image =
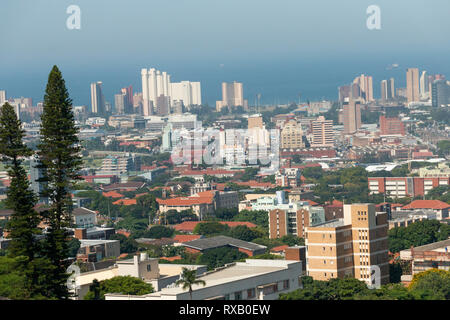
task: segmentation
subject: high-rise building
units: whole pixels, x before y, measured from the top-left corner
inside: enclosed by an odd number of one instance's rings
[[[361,98],[362,98],[364,103],[368,103],[369,102],[374,101],[373,94],[373,84],[372,77],[370,76],[366,76],[363,74],[360,76],[355,78],[353,82],[353,84],[357,84],[359,86],[359,90],[357,90],[357,87],[353,87],[352,90],[352,99]]]
[[[349,99],[350,97],[351,86],[347,85],[343,86],[338,87],[338,96],[339,102],[343,103],[345,101]]]
[[[283,127],[281,131],[281,149],[297,149],[306,147],[303,141],[303,131],[300,124],[295,120],[289,120]]]
[[[382,80],[381,83],[381,100],[383,101],[387,101],[388,99],[388,81],[386,80]]]
[[[379,119],[380,129],[380,135],[399,135],[404,136],[405,134],[405,130],[403,122],[398,118],[397,117],[391,118],[386,118],[386,117],[382,115]]]
[[[275,209],[269,211],[269,238],[272,239],[281,238],[287,235],[294,235],[301,238],[305,238],[305,231],[306,227],[313,226],[325,221],[325,213],[323,207],[314,207],[306,205],[295,210],[297,211],[291,210]]]
[[[185,106],[189,107],[193,105],[201,105],[202,102],[201,97],[201,86],[200,82],[181,81],[177,83],[171,83],[171,97],[172,101],[177,100],[182,101]]]
[[[324,116],[319,116],[316,120],[312,121],[312,142],[311,147],[333,147],[334,143],[333,120],[326,120]]]
[[[200,82],[182,81],[178,83],[171,83],[171,76],[166,72],[162,72],[153,68],[150,69],[141,69],[142,85],[142,100],[143,114],[147,116],[155,113],[154,107],[155,109],[157,106],[157,99],[162,95],[168,97],[169,101],[169,109],[173,101],[183,101],[183,105],[187,107],[194,105],[202,105],[201,94],[201,86]]]
[[[432,85],[431,96],[432,94],[432,105],[433,107],[437,107],[446,106],[450,104],[450,82],[440,79],[439,80],[435,80]]]
[[[169,97],[164,95],[160,95],[156,100],[156,115],[161,116],[165,116],[169,114],[170,112],[170,99]]]
[[[6,101],[6,91],[4,90],[0,90],[0,106],[2,106]]]
[[[115,97],[115,110],[117,114],[123,114],[127,113],[125,111],[127,103],[127,99],[126,94],[120,93],[121,94],[117,94],[113,97]]]
[[[427,73],[427,71],[423,71],[420,77],[419,86],[420,84],[419,92],[420,90],[420,97],[423,99],[428,99],[429,97],[429,85],[428,80],[429,82],[429,77]]]
[[[94,113],[98,114],[102,114],[106,111],[106,107],[103,93],[102,92],[102,82],[100,81],[95,83],[91,83],[91,112]]]
[[[387,237],[388,228],[387,214],[383,212],[375,212],[375,204],[344,204],[344,218],[333,220],[314,226],[306,227],[307,266],[307,274],[317,280],[328,280],[332,278],[342,278],[350,276],[365,282],[369,285],[389,283],[388,236]]]
[[[345,134],[351,134],[356,132],[361,126],[361,110],[360,103],[356,101],[350,99],[349,103],[344,103],[343,108],[344,135]]]
[[[408,103],[412,102],[416,102],[420,101],[419,90],[419,69],[417,68],[408,68],[406,74],[406,80],[407,84],[406,93],[407,101]]]
[[[222,101],[216,101],[216,111],[221,112],[222,108],[226,107],[230,108],[241,106],[246,110],[248,110],[248,101],[244,99],[243,90],[243,84],[235,81],[233,83],[229,83],[223,82],[222,85]]]

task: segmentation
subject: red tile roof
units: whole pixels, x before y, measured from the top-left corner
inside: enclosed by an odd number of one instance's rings
[[[181,260],[183,258],[180,256],[175,256],[171,257],[161,257],[160,259],[164,260],[171,261]]]
[[[246,182],[236,182],[237,185],[239,185],[253,187],[270,188],[274,188],[277,186],[271,183],[252,181],[248,181]]]
[[[128,238],[131,234],[130,232],[120,229],[118,230],[116,230],[117,235],[118,234],[121,234],[127,237]]]
[[[162,199],[156,198],[157,202],[161,205],[176,206],[188,206],[202,204],[211,204],[212,202],[212,198],[210,197],[176,197],[178,198],[168,199]]]
[[[290,247],[287,245],[283,245],[281,246],[275,247],[270,250],[270,252],[284,252],[286,248]]]
[[[115,191],[111,191],[109,192],[103,192],[103,196],[113,198],[122,198],[125,196]]]
[[[315,206],[320,205],[316,202],[311,200],[306,200],[304,201],[308,202],[310,206]]]
[[[440,210],[448,208],[450,208],[450,204],[448,204],[439,200],[414,200],[409,204],[402,207],[402,209],[406,210],[409,209],[431,209]]]
[[[135,205],[137,204],[137,200],[135,199],[122,199],[118,200],[112,203],[115,205],[124,205],[126,206],[131,205]]]
[[[209,221],[185,221],[184,223],[178,224],[174,226],[174,229],[178,231],[192,232],[197,224],[200,223],[206,223]],[[256,225],[250,222],[232,221],[219,221],[219,223],[228,225],[231,228],[243,225],[249,227],[247,228],[252,228],[256,227]]]
[[[175,237],[173,239],[178,243],[188,242],[189,241],[196,240],[202,237],[201,235],[182,235],[178,234],[180,235],[175,235]]]

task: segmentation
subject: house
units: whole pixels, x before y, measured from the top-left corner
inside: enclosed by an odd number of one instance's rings
[[[103,186],[102,185],[102,190],[106,192],[117,190],[126,191],[134,191],[142,188],[145,186],[145,182],[133,181],[129,182],[123,183],[116,183]]]
[[[414,200],[409,204],[402,207],[401,210],[414,210],[429,209],[433,210],[436,214],[437,216],[437,220],[441,220],[445,219],[449,217],[449,213],[450,205],[442,201],[438,200]]]
[[[97,224],[96,212],[88,209],[86,208],[81,207],[79,208],[75,208],[72,213],[74,225],[78,228],[90,228]]]
[[[251,256],[262,254],[266,252],[267,247],[257,244],[225,236],[217,236],[215,237],[199,239],[183,243],[184,244],[181,245],[185,247],[187,252],[194,253],[202,253],[209,250],[219,248],[226,247],[237,248],[239,251]]]
[[[120,256],[120,240],[93,240],[81,239],[80,242],[80,248],[77,255],[77,259],[86,262],[96,262],[100,261],[105,258],[114,257]]]

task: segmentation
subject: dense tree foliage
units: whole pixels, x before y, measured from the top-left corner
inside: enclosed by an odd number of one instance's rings
[[[408,249],[412,246],[416,247],[439,241],[448,239],[450,235],[450,226],[442,223],[436,220],[425,220],[423,221],[419,221],[412,224],[407,227],[401,227],[393,228],[388,231],[389,243],[389,250],[392,252],[398,252],[405,249]]]
[[[138,243],[132,238],[127,238],[125,235],[121,234],[115,234],[111,236],[110,236],[109,240],[119,240],[120,242],[120,252],[123,253],[135,253],[138,249]]]
[[[233,221],[245,221],[250,222],[262,227],[263,228],[268,230],[269,221],[268,220],[268,215],[267,211],[261,210],[256,211],[242,210],[235,217],[234,215]]]
[[[130,276],[118,276],[110,279],[98,282],[94,282],[89,291],[84,298],[84,300],[103,300],[105,299],[104,295],[108,293],[116,293],[126,295],[141,295],[148,294],[154,292],[153,286],[149,284],[138,278]]]
[[[173,228],[162,226],[152,226],[148,231],[144,232],[141,236],[145,238],[158,239],[165,238],[169,238],[173,236],[174,232],[175,232]]]

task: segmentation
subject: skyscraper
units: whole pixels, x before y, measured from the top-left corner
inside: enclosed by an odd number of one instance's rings
[[[420,101],[419,90],[419,72],[418,68],[408,68],[407,71],[406,76],[407,87],[406,89],[407,99],[407,103]]]
[[[333,147],[334,143],[333,134],[333,120],[326,120],[324,116],[319,116],[316,121],[312,121],[312,133],[313,137],[311,147]]]
[[[233,108],[231,107],[243,106],[244,110],[248,110],[248,101],[244,100],[243,89],[243,84],[235,81],[233,83],[229,83],[223,82],[222,85],[222,101],[216,101],[216,111],[220,112],[224,107]]]
[[[420,78],[420,97],[423,99],[428,99],[429,97],[429,86],[428,82],[429,78],[427,72],[428,71],[423,71]]]
[[[91,83],[91,109],[92,113],[100,114],[104,113],[106,108],[105,103],[104,97],[102,91],[102,82],[100,81],[95,83]]]
[[[351,99],[349,103],[344,103],[343,108],[344,135],[345,134],[349,134],[354,133],[361,127],[361,116],[360,103],[352,100]]]
[[[386,80],[382,80],[381,83],[381,100],[383,101],[387,101],[388,99],[388,81]]]
[[[390,78],[388,81],[388,99],[394,99],[396,97],[395,90],[395,82],[394,78]]]
[[[125,111],[126,107],[125,107],[127,103],[126,94],[120,93],[121,94],[117,94],[113,97],[115,97],[115,110],[117,114],[123,114],[127,113]]]
[[[184,106],[188,107],[192,105],[202,105],[201,94],[201,86],[199,82],[182,81],[178,83],[171,83],[171,77],[166,71],[162,72],[153,68],[147,70],[145,68],[141,70],[142,84],[143,114],[147,116],[155,113],[154,106],[156,109],[157,103],[157,99],[161,96],[167,97],[169,102],[169,109],[171,106],[173,101],[177,100],[183,102]]]
[[[450,102],[450,82],[446,81],[442,79],[438,79],[440,80],[435,80],[432,85],[432,106],[435,107],[447,106]]]
[[[358,91],[354,86],[352,89],[352,99],[361,98],[362,98],[364,103],[368,103],[369,102],[374,101],[373,96],[373,88],[372,77],[370,76],[365,76],[363,73],[362,75],[355,78],[352,84],[356,84],[360,87]]]

